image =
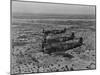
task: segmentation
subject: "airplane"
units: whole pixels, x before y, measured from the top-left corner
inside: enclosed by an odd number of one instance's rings
[[[45,52],[49,54],[56,52],[63,51],[67,51],[71,49],[78,48],[76,47],[81,47],[83,44],[83,38],[81,36],[78,41],[79,42],[72,42],[66,43],[62,43],[50,44],[49,46],[49,43],[46,47],[45,45]]]
[[[70,36],[60,37],[61,38],[57,37],[59,38],[61,42],[63,42],[67,41],[72,40],[75,38],[75,35],[73,31]]]
[[[62,30],[49,30],[45,31],[43,28],[43,32],[45,35],[52,34],[58,34],[65,33],[67,29],[65,28]]]
[[[44,36],[45,43],[51,44],[54,43],[65,42],[71,40],[72,40],[76,37],[75,36],[73,31],[72,34],[69,36],[58,37],[52,38],[52,35],[50,38],[46,38],[46,36]]]

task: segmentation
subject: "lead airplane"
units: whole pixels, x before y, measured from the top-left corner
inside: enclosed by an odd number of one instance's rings
[[[81,36],[77,42],[75,41],[74,43],[73,41],[68,43],[63,42],[61,43],[62,42],[58,43],[46,44],[45,44],[44,48],[44,52],[50,54],[56,52],[62,52],[63,51],[64,52],[75,48],[80,47],[83,45],[84,45],[83,40],[83,38]]]

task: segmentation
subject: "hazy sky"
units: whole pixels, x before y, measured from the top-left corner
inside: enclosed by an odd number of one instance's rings
[[[45,14],[43,13],[50,14],[95,14],[95,6],[89,6],[75,5],[69,5],[65,4],[67,5],[63,4],[53,4],[49,3],[51,4],[46,3],[42,3],[30,2],[23,2],[13,1],[12,4],[12,12],[27,13],[38,13]]]

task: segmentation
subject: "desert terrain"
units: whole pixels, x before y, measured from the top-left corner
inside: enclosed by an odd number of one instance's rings
[[[11,74],[15,74],[32,73],[51,72],[71,71],[84,70],[88,70],[95,69],[96,67],[96,29],[95,18],[85,15],[48,15],[42,14],[44,15],[32,14],[14,14],[12,15],[11,30]],[[58,34],[61,35],[71,34],[71,32],[74,32],[76,38],[82,37],[84,45],[83,45],[79,47],[68,50],[67,52],[67,50],[64,52],[72,55],[72,58],[65,56],[67,57],[65,57],[58,53],[58,54],[53,53],[50,55],[47,53],[41,52],[41,44],[43,37],[42,29],[49,30],[63,30],[61,29],[65,28],[67,29],[66,33],[62,34]]]

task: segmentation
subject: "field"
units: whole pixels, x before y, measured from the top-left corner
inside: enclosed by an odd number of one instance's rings
[[[95,18],[83,15],[82,16],[78,15],[75,16],[73,15],[68,16],[64,15],[58,15],[54,16],[48,15],[31,15],[33,14],[24,15],[14,14],[12,18],[11,31],[11,72],[12,74],[29,73],[33,73],[50,72],[69,71],[84,70],[88,70],[95,69],[96,67],[96,54],[96,50],[95,46],[96,38]],[[59,29],[60,30],[64,28],[67,28],[67,30],[65,34],[63,34],[61,35],[69,34],[74,31],[76,39],[77,38],[82,37],[85,45],[83,45],[80,47],[74,48],[67,51],[64,53],[68,53],[72,55],[73,57],[74,58],[64,57],[61,55],[55,55],[53,54],[51,55],[41,52],[41,42],[43,38],[43,36],[42,29],[49,30]]]

